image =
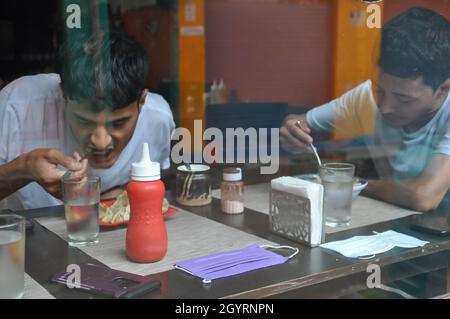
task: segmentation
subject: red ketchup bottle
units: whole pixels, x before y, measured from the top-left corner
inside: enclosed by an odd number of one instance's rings
[[[132,164],[131,175],[131,180],[127,186],[127,190],[130,207],[130,220],[128,226],[126,237],[126,249],[128,257],[135,262],[144,263],[149,263],[161,260],[166,254],[168,245],[166,228],[162,211],[162,206],[165,194],[165,188],[164,184],[160,179],[160,164],[156,162],[152,162],[150,158],[148,144],[144,142],[142,157],[140,162]]]

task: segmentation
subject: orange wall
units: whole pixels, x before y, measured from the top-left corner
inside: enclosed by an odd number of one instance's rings
[[[367,28],[367,19],[369,14],[367,11],[368,4],[363,3],[359,0],[335,0],[335,7],[334,11],[335,15],[334,49],[333,66],[333,98],[338,97],[359,84],[373,76],[374,67],[376,60],[376,47],[381,31],[379,28]],[[382,3],[379,3],[381,9],[383,8]]]
[[[194,141],[194,120],[204,118],[204,99],[205,77],[205,56],[204,33],[204,0],[180,0],[178,4],[179,48],[179,63],[178,67],[179,85],[179,108],[180,126],[190,130],[192,137],[192,141]],[[193,145],[194,151],[201,151],[202,146],[201,142]]]

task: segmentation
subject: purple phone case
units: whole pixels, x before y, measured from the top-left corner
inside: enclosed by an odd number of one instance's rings
[[[114,298],[136,298],[150,291],[160,287],[160,281],[150,277],[142,276],[129,273],[91,264],[80,264],[80,289],[88,291],[92,293]],[[52,281],[66,285],[68,278],[72,273],[68,272],[63,272],[55,275],[52,279]]]

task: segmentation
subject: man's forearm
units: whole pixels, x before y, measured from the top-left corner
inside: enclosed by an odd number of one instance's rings
[[[6,164],[0,166],[0,200],[3,199],[30,183],[30,180],[25,177],[23,166],[24,167],[23,159],[20,156],[16,159]]]
[[[363,194],[374,198],[400,206],[401,206],[418,211],[424,212],[435,208],[442,198],[433,197],[433,194],[424,194],[424,191],[412,180],[400,180],[383,179],[379,180],[370,180],[367,187],[364,191]]]

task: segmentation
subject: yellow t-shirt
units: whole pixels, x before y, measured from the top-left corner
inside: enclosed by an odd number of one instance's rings
[[[372,93],[372,82],[369,80],[349,91],[340,97],[330,102],[316,108],[307,113],[307,118],[308,124],[313,130],[333,133],[334,139],[346,139],[374,135],[375,128],[377,108],[375,100]]]

